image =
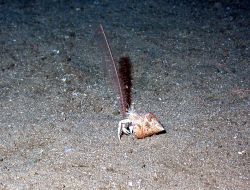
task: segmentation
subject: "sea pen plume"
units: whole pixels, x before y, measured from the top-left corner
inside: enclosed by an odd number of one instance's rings
[[[117,86],[119,95],[120,103],[120,111],[123,118],[125,118],[127,112],[131,104],[131,95],[132,81],[132,77],[131,73],[132,69],[132,65],[130,60],[129,57],[122,57],[120,58],[118,63],[115,61],[112,52],[111,48],[107,39],[107,38],[106,34],[102,25],[100,24],[101,33],[102,33],[106,46],[106,48],[108,51],[112,66],[111,68],[111,72],[115,75],[114,79],[114,83]]]
[[[123,99],[124,103],[123,112],[127,112],[129,109],[131,105],[132,101],[132,66],[131,61],[129,57],[121,57],[119,60],[119,70],[118,74],[121,84],[122,91],[124,100]]]

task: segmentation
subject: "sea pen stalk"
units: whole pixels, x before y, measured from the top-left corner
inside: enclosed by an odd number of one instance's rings
[[[118,70],[117,65],[112,54],[111,48],[107,39],[106,34],[102,25],[100,23],[101,34],[102,32],[105,41],[106,47],[108,50],[111,61],[113,66],[113,70],[115,74],[115,79],[117,82],[118,89],[120,101],[121,110],[121,114],[124,119],[126,115],[126,101],[124,95],[122,84],[121,78],[120,77],[118,73]]]

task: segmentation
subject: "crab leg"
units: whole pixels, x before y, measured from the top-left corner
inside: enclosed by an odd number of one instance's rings
[[[119,121],[118,128],[118,137],[120,141],[121,139],[121,137],[123,133],[127,135],[131,134],[133,130],[132,130],[131,126],[128,127],[130,129],[127,129],[127,124],[128,125],[129,125],[132,123],[131,120],[127,119],[122,119],[124,120]]]

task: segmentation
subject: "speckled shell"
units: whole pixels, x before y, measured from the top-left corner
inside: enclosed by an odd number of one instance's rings
[[[148,113],[144,115],[139,115],[135,113],[131,113],[130,115],[129,113],[129,119],[131,120],[134,127],[133,130],[133,132],[136,138],[140,139],[157,134],[161,132],[165,131],[165,130],[158,120],[154,114],[150,113]]]

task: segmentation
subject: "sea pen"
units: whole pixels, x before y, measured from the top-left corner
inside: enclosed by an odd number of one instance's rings
[[[108,51],[112,66],[112,71],[111,71],[115,76],[115,84],[117,84],[120,102],[120,111],[123,118],[125,118],[127,112],[131,104],[131,97],[132,77],[131,73],[132,67],[132,65],[129,57],[121,57],[119,60],[119,66],[117,63],[114,59],[111,48],[108,41],[106,34],[102,25],[100,24],[101,33],[102,33],[105,43],[106,47]]]
[[[112,65],[111,69],[110,74],[115,75],[114,81],[118,89],[119,97],[120,98],[121,114],[123,118],[119,123],[118,128],[118,137],[120,141],[123,133],[128,135],[133,133],[136,138],[140,139],[157,134],[161,133],[165,130],[154,114],[150,113],[144,114],[139,114],[133,111],[129,111],[132,99],[131,100],[132,78],[132,65],[129,57],[121,57],[117,63],[112,54],[111,48],[108,41],[104,30],[102,25],[100,23],[100,27],[105,43],[105,45],[109,55],[110,61]]]

